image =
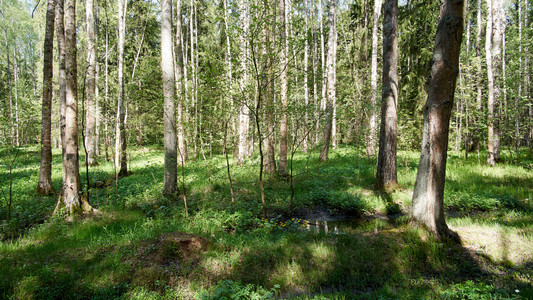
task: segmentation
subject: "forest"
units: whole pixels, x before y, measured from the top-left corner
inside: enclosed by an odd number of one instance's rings
[[[108,0],[0,0],[0,299],[533,299],[533,4],[526,0]]]

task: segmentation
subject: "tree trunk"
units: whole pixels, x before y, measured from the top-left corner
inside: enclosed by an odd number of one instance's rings
[[[494,132],[495,122],[495,103],[494,80],[494,73],[492,57],[492,51],[493,44],[492,40],[493,36],[493,7],[492,9],[493,0],[487,0],[487,14],[486,37],[485,46],[487,67],[488,97],[487,103],[488,109],[488,118],[487,122],[488,132],[488,151],[487,162],[490,166],[494,166],[496,161],[495,158],[495,141],[496,137]]]
[[[273,63],[271,54],[273,50],[271,35],[273,35],[274,30],[270,29],[271,24],[265,25],[264,34],[265,42],[263,50],[263,60],[264,64],[262,76],[265,88],[264,97],[265,106],[263,109],[265,124],[266,122],[265,145],[266,150],[264,166],[264,171],[267,173],[272,174],[276,172],[274,133],[275,129],[275,114],[274,99],[275,95],[273,71]],[[268,5],[265,0],[265,8]],[[277,18],[274,14],[273,19]]]
[[[76,23],[75,8],[76,0],[64,0],[64,35],[66,82],[65,109],[64,149],[63,160],[64,177],[63,186],[62,200],[59,204],[65,206],[66,210],[69,215],[77,214],[92,211],[87,199],[81,195],[82,191],[79,170],[78,135],[78,128],[77,69]]]
[[[375,154],[376,139],[377,119],[376,105],[377,107],[377,75],[378,61],[377,63],[378,55],[378,41],[379,43],[378,30],[379,20],[381,12],[382,0],[375,0],[374,5],[372,40],[371,74],[371,101],[369,111],[369,129],[367,138],[366,153],[369,157]]]
[[[383,63],[381,121],[378,159],[375,188],[379,190],[393,190],[397,185],[397,110],[398,88],[398,74],[397,70],[398,58],[398,0],[385,0],[384,15],[383,38]]]
[[[184,123],[184,115],[183,111],[184,103],[184,97],[185,93],[184,88],[185,82],[183,76],[184,71],[183,56],[183,45],[181,14],[181,0],[177,0],[176,13],[177,22],[176,23],[176,50],[176,73],[177,105],[177,126],[178,152],[181,153],[180,158],[183,156],[183,159],[178,159],[178,162],[185,163],[185,135],[183,121]]]
[[[445,223],[443,203],[445,180],[449,125],[458,71],[460,50],[462,37],[463,27],[464,1],[460,0],[445,0],[441,7],[440,19],[437,29],[431,74],[431,80],[429,85],[427,102],[424,109],[424,121],[420,160],[415,185],[410,216],[411,222],[423,226],[438,238],[446,236],[455,237]]]
[[[66,140],[65,135],[65,120],[66,98],[66,72],[65,61],[66,51],[65,40],[64,17],[64,0],[56,0],[56,29],[57,43],[59,62],[59,69],[58,67],[59,75],[58,81],[59,83],[59,92],[60,114],[60,131],[61,141],[62,157],[65,161],[65,144]],[[66,171],[64,167],[62,170],[62,179],[65,183],[65,173]],[[62,189],[61,193],[64,191]]]
[[[322,0],[319,0],[319,5],[318,3],[319,9],[318,16],[320,25],[321,45],[321,71],[322,77],[321,75],[322,80],[321,99],[321,105],[320,105],[322,113],[325,113],[326,107],[326,95],[327,85],[326,66],[325,49],[323,21],[323,13]]]
[[[327,60],[327,104],[325,114],[326,112],[326,120],[324,132],[323,148],[319,157],[319,161],[326,161],[328,158],[329,148],[331,140],[332,130],[332,124],[336,94],[336,71],[335,73],[336,65],[336,52],[337,44],[336,21],[336,0],[331,0],[330,4],[329,19],[328,53]]]
[[[244,163],[244,159],[248,151],[248,131],[249,115],[247,91],[246,91],[248,80],[247,59],[248,61],[248,45],[247,41],[248,37],[248,20],[246,0],[240,0],[239,3],[240,19],[240,23],[242,31],[240,31],[241,70],[242,74],[240,82],[241,95],[243,95],[241,102],[239,113],[239,140],[237,162],[241,164]]]
[[[500,162],[501,134],[500,124],[502,117],[500,112],[503,102],[503,95],[504,97],[503,89],[502,66],[502,45],[505,29],[505,13],[503,0],[492,0],[492,15],[493,19],[492,46],[492,62],[494,86],[494,137],[493,141],[494,145],[494,162]]]
[[[86,12],[87,46],[87,77],[86,88],[87,110],[86,121],[87,119],[87,133],[86,137],[87,155],[87,161],[88,165],[97,165],[96,154],[97,156],[96,149],[97,148],[96,141],[96,99],[95,95],[96,89],[96,82],[95,78],[96,72],[96,42],[95,31],[94,8],[94,0],[86,0]]]
[[[51,182],[52,161],[51,128],[51,124],[53,85],[53,45],[55,13],[55,0],[48,0],[46,18],[45,37],[43,51],[43,86],[42,107],[41,152],[41,159],[39,179],[37,189],[38,195],[49,195],[54,193]]]
[[[288,79],[287,75],[289,46],[288,45],[288,23],[289,15],[287,14],[288,10],[288,0],[280,0],[280,11],[281,33],[281,41],[282,47],[280,63],[280,86],[281,90],[280,97],[281,106],[280,129],[280,137],[279,164],[278,169],[280,173],[285,174],[287,171],[287,162],[288,140],[287,108],[288,102],[287,103],[288,95]]]
[[[163,194],[167,196],[175,195],[177,190],[177,153],[176,130],[175,99],[176,92],[175,88],[176,84],[174,65],[172,51],[172,4],[171,0],[161,0],[161,62],[164,98],[164,138],[165,150],[164,173],[164,183]],[[180,0],[178,0],[178,8],[180,5]]]
[[[303,151],[306,152],[308,151],[309,129],[309,118],[308,114],[309,100],[308,74],[309,46],[309,38],[308,15],[308,10],[309,4],[307,0],[305,0],[304,11],[305,30],[304,37],[304,98],[304,125],[305,123],[304,130],[304,135],[305,133],[303,144]]]
[[[126,106],[125,101],[125,88],[123,71],[124,67],[124,54],[125,32],[126,26],[125,21],[125,17],[127,6],[127,1],[119,0],[118,3],[118,76],[118,92],[117,107],[115,135],[115,167],[118,172],[118,176],[127,176],[127,156],[126,123],[125,110]]]
[[[477,18],[476,47],[476,56],[478,60],[476,63],[477,70],[476,75],[476,91],[477,89],[476,98],[476,109],[478,113],[474,118],[475,126],[475,131],[473,134],[472,145],[470,149],[472,151],[479,151],[481,136],[480,138],[481,124],[481,118],[480,114],[482,109],[482,80],[481,47],[482,24],[481,7],[481,0],[477,0]]]

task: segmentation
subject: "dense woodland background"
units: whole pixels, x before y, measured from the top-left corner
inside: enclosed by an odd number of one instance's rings
[[[0,298],[168,298],[237,299],[281,297],[325,298],[530,298],[533,294],[531,266],[533,255],[533,93],[532,89],[533,5],[527,0],[424,1],[420,0],[291,0],[151,1],[62,0],[34,1],[0,0],[0,273],[13,275],[0,277]]]

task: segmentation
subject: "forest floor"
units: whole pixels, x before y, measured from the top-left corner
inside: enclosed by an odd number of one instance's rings
[[[258,157],[253,157],[242,166],[235,166],[230,158],[236,203],[231,203],[225,156],[205,154],[209,158],[188,162],[184,170],[189,210],[186,217],[181,195],[175,199],[163,197],[163,149],[145,147],[129,150],[130,175],[115,182],[113,164],[100,158],[100,165],[90,168],[90,203],[99,210],[95,215],[67,222],[61,217],[50,217],[58,197],[38,197],[36,193],[40,156],[36,146],[9,152],[4,148],[0,149],[0,289],[0,298],[17,299],[110,299],[115,298],[148,299],[248,299],[286,298],[309,299],[408,299],[437,298],[454,299],[533,299],[533,158],[526,149],[519,154],[505,152],[505,162],[491,168],[484,165],[484,153],[464,159],[464,154],[449,153],[445,197],[447,223],[461,238],[461,245],[437,240],[423,231],[411,228],[407,221],[419,154],[415,152],[399,152],[398,173],[400,189],[390,194],[379,194],[372,190],[376,160],[365,156],[362,149],[344,146],[331,151],[329,162],[318,164],[318,151],[295,154],[293,172],[294,197],[291,203],[290,177],[272,175],[265,178],[267,218],[262,218],[258,179]],[[61,159],[59,150],[54,150],[53,185],[57,192],[61,185]],[[12,166],[12,215],[8,220],[10,179],[9,160],[16,157]],[[86,185],[85,169],[81,168],[82,182]]]

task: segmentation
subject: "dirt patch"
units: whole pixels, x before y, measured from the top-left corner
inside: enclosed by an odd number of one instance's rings
[[[193,271],[200,261],[202,252],[206,251],[209,245],[209,241],[201,236],[180,232],[171,232],[160,235],[158,238],[141,242],[138,248],[136,257],[133,263],[134,271],[132,283],[137,286],[147,286],[155,288],[162,282],[167,282],[172,281],[177,277],[186,276]]]

